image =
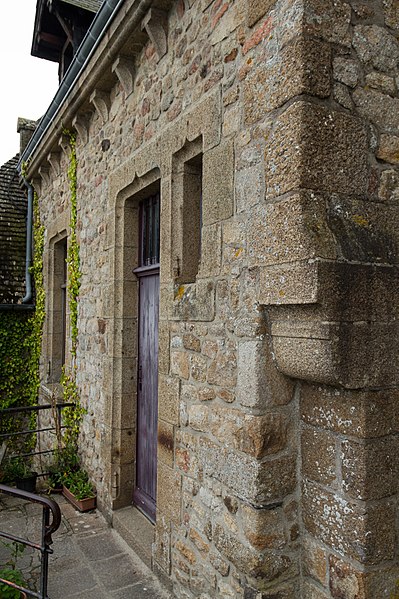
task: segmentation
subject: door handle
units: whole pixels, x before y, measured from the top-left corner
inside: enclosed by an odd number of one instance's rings
[[[138,383],[139,391],[143,390],[142,389],[142,368],[141,364],[139,364],[138,371]]]

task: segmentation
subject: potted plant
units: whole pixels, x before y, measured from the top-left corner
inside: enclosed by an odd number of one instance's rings
[[[8,462],[4,468],[2,479],[6,482],[14,482],[17,488],[33,493],[36,491],[37,472],[33,471],[28,462],[20,457],[10,457]]]
[[[9,559],[0,570],[0,578],[23,587],[25,582],[21,571],[17,567],[17,558],[24,553],[25,546],[20,543],[15,542],[9,543],[1,541],[3,545],[11,549],[11,554]],[[0,582],[0,597],[3,599],[26,599],[27,597],[26,593],[14,588],[3,582]]]
[[[96,504],[96,495],[95,490],[92,484],[89,480],[87,472],[81,469],[66,474],[63,478],[63,488],[62,492],[66,499],[80,511],[83,512],[88,511],[95,508]]]
[[[63,447],[57,448],[54,453],[55,460],[49,467],[48,483],[50,492],[62,492],[63,481],[64,477],[73,472],[79,470],[79,460],[75,446],[71,443]]]

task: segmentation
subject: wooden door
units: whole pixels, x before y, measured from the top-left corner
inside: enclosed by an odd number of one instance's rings
[[[157,449],[158,376],[158,330],[159,308],[159,194],[144,201],[140,206],[141,234],[141,265],[135,271],[139,281],[139,332],[137,414],[136,480],[133,498],[134,502],[151,520],[155,522],[156,508]]]

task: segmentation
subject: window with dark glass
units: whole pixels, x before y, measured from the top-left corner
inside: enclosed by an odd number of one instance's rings
[[[62,282],[60,287],[61,295],[61,318],[62,324],[61,347],[61,367],[65,364],[66,346],[66,324],[67,302],[67,243],[65,238],[62,248],[62,266],[63,264]]]
[[[50,317],[52,322],[51,327],[51,357],[49,373],[52,381],[57,382],[61,379],[62,367],[65,363],[66,357],[67,335],[67,238],[65,237],[54,244],[53,251],[54,262],[53,271],[52,306]]]
[[[140,266],[149,266],[159,264],[160,256],[160,238],[159,234],[160,212],[160,198],[159,194],[156,194],[147,198],[141,202],[140,207],[141,239],[141,247]]]

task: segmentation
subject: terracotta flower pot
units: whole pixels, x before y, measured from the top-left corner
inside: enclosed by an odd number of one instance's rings
[[[63,486],[62,493],[67,500],[81,512],[89,511],[96,507],[96,497],[90,497],[79,500],[73,495],[67,487]]]

